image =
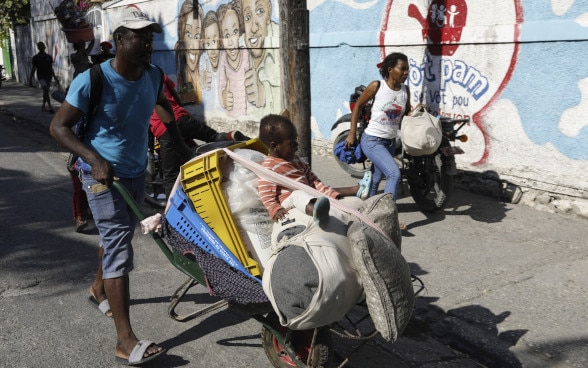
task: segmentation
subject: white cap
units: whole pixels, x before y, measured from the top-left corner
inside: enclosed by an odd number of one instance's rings
[[[135,4],[131,4],[126,6],[123,10],[123,14],[121,19],[116,28],[123,27],[130,29],[136,30],[151,27],[153,31],[158,33],[162,33],[162,28],[159,23],[150,20],[148,16],[137,6]]]

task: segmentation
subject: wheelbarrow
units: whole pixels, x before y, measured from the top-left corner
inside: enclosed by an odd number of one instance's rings
[[[268,358],[274,367],[327,367],[333,359],[333,344],[329,326],[309,330],[291,330],[280,326],[277,315],[271,311],[271,305],[259,305],[254,308],[232,304],[223,299],[186,315],[179,315],[176,310],[179,304],[190,289],[199,284],[207,287],[206,277],[197,261],[188,255],[182,254],[179,250],[169,246],[157,232],[150,232],[152,237],[170,263],[181,272],[189,277],[172,295],[168,309],[168,313],[171,318],[179,322],[186,322],[227,306],[244,311],[262,324],[262,344]],[[121,194],[140,222],[146,217],[125,187],[115,181],[113,185]]]
[[[346,316],[343,321],[309,330],[292,330],[281,325],[269,302],[242,304],[240,298],[222,299],[217,302],[185,315],[181,315],[175,310],[191,288],[198,284],[208,288],[211,293],[210,270],[217,270],[221,274],[235,272],[235,268],[242,268],[236,273],[248,275],[248,287],[255,289],[256,285],[261,288],[260,277],[253,276],[257,271],[254,262],[240,257],[237,265],[231,263],[234,259],[220,260],[223,254],[239,253],[234,250],[239,245],[226,243],[239,241],[236,237],[231,238],[229,229],[223,228],[224,239],[217,238],[211,228],[218,222],[226,221],[230,213],[216,214],[225,218],[221,220],[212,213],[206,213],[207,223],[197,214],[188,211],[190,218],[186,220],[184,212],[191,209],[185,204],[188,200],[182,190],[178,188],[170,203],[164,224],[165,241],[158,233],[151,232],[151,236],[172,265],[189,278],[172,294],[168,311],[169,316],[179,322],[186,322],[227,306],[243,311],[262,325],[261,337],[264,350],[273,367],[323,367],[332,366],[335,353],[333,346],[332,334],[359,342],[358,346],[345,357],[341,357],[340,367],[346,366],[350,356],[379,333],[371,326],[366,331],[359,327],[370,318],[365,305],[359,306],[365,312]],[[216,162],[210,163],[208,157],[201,161],[197,161],[197,165],[206,166],[207,189],[198,188],[199,195],[210,196],[217,202],[222,194],[216,193],[213,187],[221,181],[214,174]],[[117,189],[141,222],[145,217],[137,204],[124,186],[114,181],[113,186]],[[202,206],[210,210],[223,212],[223,204],[218,202],[213,205]],[[167,219],[181,223],[180,232],[169,226]],[[190,252],[186,251],[187,242],[197,244]],[[420,285],[415,293],[423,289],[422,283],[415,278]],[[207,247],[220,249],[205,251]],[[210,238],[216,238],[211,245]],[[202,175],[197,175],[201,183]],[[224,268],[219,271],[216,267]]]

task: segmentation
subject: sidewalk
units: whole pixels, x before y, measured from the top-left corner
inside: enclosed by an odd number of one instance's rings
[[[4,109],[21,119],[40,124],[48,130],[53,114],[41,111],[42,99],[42,89],[30,87],[13,81],[4,81],[0,90],[0,108]],[[61,104],[51,98],[51,105],[56,112]]]

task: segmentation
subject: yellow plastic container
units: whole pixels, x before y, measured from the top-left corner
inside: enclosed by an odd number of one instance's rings
[[[192,203],[196,212],[213,231],[223,243],[253,276],[261,276],[261,269],[259,265],[248,252],[238,232],[231,213],[221,189],[222,175],[220,168],[220,160],[230,160],[223,151],[216,151],[185,164],[181,168],[181,184],[184,191]],[[252,149],[267,154],[267,147],[256,138],[240,143],[227,147],[231,150],[240,149]]]

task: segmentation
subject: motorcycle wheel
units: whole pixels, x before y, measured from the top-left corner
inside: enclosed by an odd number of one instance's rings
[[[155,185],[149,184],[151,183],[146,183],[145,186],[144,199],[147,204],[154,208],[159,209],[164,209],[167,204],[167,196],[163,189],[163,186]]]
[[[335,159],[341,168],[353,177],[358,178],[362,178],[365,172],[371,169],[372,164],[370,160],[367,160],[362,163],[350,164],[344,162],[335,157]],[[343,141],[347,138],[349,131],[346,131],[337,136],[337,137],[333,143],[333,147],[342,141]]]
[[[407,177],[410,193],[415,202],[420,209],[425,212],[435,212],[445,208],[453,193],[453,188],[454,184],[452,175],[447,174],[447,169],[441,163],[441,159],[440,155],[436,155],[432,159],[435,161],[425,166],[436,169],[423,170],[418,173],[421,183],[417,183],[414,179]]]
[[[311,350],[311,346],[314,330],[290,330],[291,340],[290,344],[296,355],[297,361],[306,364],[310,357],[310,362],[307,367],[317,368],[330,366],[333,356],[333,344],[330,332],[328,327],[323,327],[318,329],[314,347]],[[267,357],[273,366],[277,368],[286,368],[297,367],[296,361],[291,358],[280,343],[276,337],[265,325],[262,329],[262,344]],[[279,326],[277,329],[284,335],[289,329],[280,325],[277,317],[273,313],[270,319],[272,326]]]

